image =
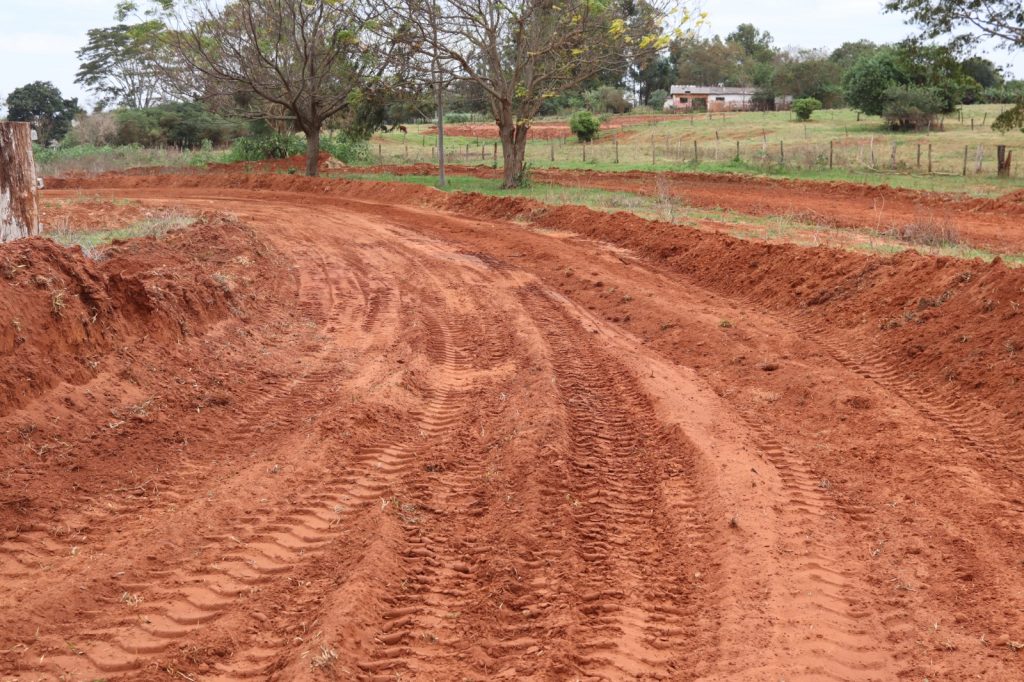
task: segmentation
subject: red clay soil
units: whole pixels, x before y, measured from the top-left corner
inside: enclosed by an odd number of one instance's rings
[[[0,357],[53,343],[57,366],[78,359],[77,345],[46,340],[79,333],[56,318],[33,278],[79,267],[101,293],[121,271],[170,287],[166,309],[218,311],[179,334],[159,315],[150,324],[120,303],[96,320],[117,320],[90,349],[96,366],[28,391],[3,412],[0,505],[0,673],[21,678],[110,679],[652,679],[1015,680],[1024,677],[1022,405],[1021,270],[910,254],[889,258],[740,240],[576,207],[550,207],[522,199],[441,193],[421,186],[220,172],[203,176],[102,176],[47,195],[58,198],[83,189],[159,207],[217,208],[235,218],[174,235],[167,245],[146,240],[96,264],[36,240],[0,248],[0,255],[18,265],[4,313],[51,325]],[[227,274],[231,287],[209,290],[209,305],[185,305],[182,287]]]
[[[948,232],[971,245],[1007,253],[1024,251],[1024,191],[1018,190],[994,199],[853,183],[791,180],[732,174],[573,171],[554,169],[532,169],[531,178],[536,182],[631,192],[656,196],[666,190],[689,206],[729,210],[752,215],[778,215],[830,227],[900,232],[935,233]],[[372,167],[374,171],[406,175],[433,174],[437,168],[427,164]],[[500,170],[479,166],[448,166],[449,173],[484,178],[500,178]],[[367,173],[367,168],[352,168],[344,172]]]

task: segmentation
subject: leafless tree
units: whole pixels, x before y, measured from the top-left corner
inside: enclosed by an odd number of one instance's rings
[[[255,113],[261,118],[290,120],[307,138],[307,175],[317,175],[321,128],[327,119],[352,111],[379,97],[400,79],[409,42],[396,39],[385,4],[366,0],[214,0],[180,0],[176,3],[166,3],[162,17],[169,28],[166,36],[177,61],[164,72],[197,95]]]
[[[503,187],[519,186],[524,172],[527,135],[532,119],[537,116],[545,100],[565,92],[608,70],[621,70],[631,61],[665,48],[669,38],[663,32],[669,22],[668,1],[645,0],[405,0],[401,7],[408,24],[418,27],[420,48],[438,56],[443,63],[454,66],[461,77],[476,82],[486,92],[502,145],[504,169]],[[688,13],[674,15],[676,25],[690,20]]]

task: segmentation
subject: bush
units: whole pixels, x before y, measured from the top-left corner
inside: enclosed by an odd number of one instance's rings
[[[751,97],[751,104],[756,111],[774,111],[776,103],[776,95],[773,90],[766,88],[760,88],[755,91]]]
[[[580,111],[575,113],[570,117],[569,124],[571,132],[575,134],[580,142],[588,142],[594,139],[601,125],[600,121],[592,114],[588,111]]]
[[[814,97],[809,97],[793,100],[791,107],[798,119],[804,121],[809,120],[814,111],[822,108],[822,102]]]
[[[454,113],[448,113],[444,115],[444,122],[448,124],[458,124],[469,123],[472,119],[472,114],[467,113],[452,112]]]
[[[80,114],[75,118],[76,123],[69,134],[65,139],[64,145],[72,146],[84,144],[96,147],[100,147],[112,144],[116,141],[118,129],[116,118],[112,112],[100,112],[89,115]]]
[[[648,104],[653,110],[658,111],[662,110],[666,101],[669,99],[669,93],[662,89],[652,91],[648,98]]]
[[[217,146],[225,145],[248,132],[244,122],[228,119],[208,111],[199,103],[169,103],[145,109],[125,109],[115,112],[117,127],[116,143],[122,145],[162,146],[169,145],[192,149],[199,148],[205,139]]]
[[[273,134],[237,138],[233,144],[229,158],[233,162],[244,161],[259,161],[269,159],[282,159],[305,153],[306,149],[305,141],[293,135]]]
[[[335,158],[347,164],[367,163],[371,158],[369,147],[366,140],[356,139],[343,134],[334,137],[321,139],[321,148],[329,153]]]
[[[625,98],[624,92],[620,89],[608,86],[603,86],[583,93],[583,100],[586,109],[595,114],[604,113],[614,113],[619,114],[628,112],[633,106]]]
[[[891,129],[896,130],[911,130],[927,127],[943,109],[943,103],[941,95],[934,88],[915,86],[893,86],[885,90],[883,94],[883,103],[882,115]]]

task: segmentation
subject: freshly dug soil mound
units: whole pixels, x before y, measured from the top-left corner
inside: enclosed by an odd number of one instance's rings
[[[197,227],[172,233],[163,239],[147,238],[115,243],[104,250],[99,261],[87,259],[78,248],[64,248],[45,238],[31,238],[0,247],[0,416],[23,405],[57,382],[83,383],[101,371],[103,355],[139,336],[171,344],[186,336],[199,334],[210,325],[230,316],[245,317],[249,308],[268,295],[285,274],[273,251],[244,226],[215,215],[204,215]]]

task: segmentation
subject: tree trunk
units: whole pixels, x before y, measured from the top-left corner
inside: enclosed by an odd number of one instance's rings
[[[499,133],[502,145],[503,157],[503,182],[502,187],[506,189],[515,188],[522,185],[525,166],[525,154],[528,126],[524,123],[515,124],[510,113],[499,121]]]
[[[38,189],[31,142],[31,131],[29,123],[0,122],[0,243],[38,234],[39,230],[38,215]]]
[[[311,127],[310,131],[306,133],[307,143],[307,152],[306,175],[312,177],[318,176],[319,170],[320,136],[320,126],[316,125]]]

